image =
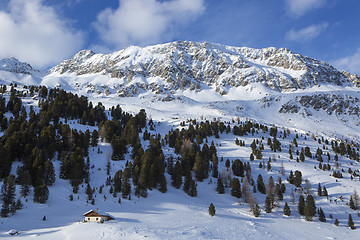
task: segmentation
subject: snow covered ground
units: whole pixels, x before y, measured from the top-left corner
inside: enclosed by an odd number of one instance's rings
[[[132,194],[131,200],[125,199],[118,203],[119,196],[114,197],[109,192],[109,186],[105,186],[102,195],[98,190],[106,181],[106,164],[111,155],[111,145],[101,142],[98,148],[90,148],[90,166],[92,164],[90,185],[96,189],[95,205],[86,202],[85,183],[80,189],[79,194],[74,194],[74,201],[69,201],[69,195],[73,193],[69,182],[58,178],[60,165],[58,161],[54,161],[57,179],[54,185],[49,187],[50,195],[47,204],[36,204],[32,202],[32,194],[28,195],[27,202],[23,199],[24,208],[8,218],[0,218],[0,238],[9,239],[164,239],[359,239],[359,230],[350,230],[347,226],[348,213],[351,213],[356,226],[360,227],[360,220],[355,211],[350,209],[347,205],[350,195],[355,189],[360,193],[359,179],[350,180],[350,175],[345,171],[343,179],[336,179],[329,175],[333,172],[314,169],[318,162],[308,159],[303,163],[289,160],[288,147],[297,132],[300,136],[298,140],[299,148],[309,146],[313,154],[317,148],[324,146],[311,139],[311,135],[354,139],[359,143],[359,127],[350,122],[342,122],[334,115],[329,115],[321,111],[314,111],[312,117],[292,114],[280,114],[275,110],[279,103],[267,108],[259,108],[259,100],[268,96],[278,96],[279,94],[258,85],[252,88],[246,87],[233,88],[226,97],[209,90],[198,93],[188,91],[176,93],[177,98],[169,102],[161,100],[160,96],[152,93],[143,93],[136,97],[120,98],[115,94],[110,95],[82,92],[78,94],[86,94],[93,103],[101,102],[108,108],[119,104],[124,111],[136,114],[142,108],[146,109],[147,116],[156,122],[156,132],[163,136],[172,128],[179,127],[179,123],[188,119],[230,121],[234,119],[254,119],[261,123],[274,124],[291,130],[291,135],[284,139],[279,138],[284,151],[275,154],[266,147],[262,159],[275,158],[270,171],[258,168],[259,161],[251,162],[252,172],[254,180],[260,173],[264,177],[265,185],[271,175],[276,182],[280,175],[287,188],[284,201],[269,215],[262,210],[260,218],[254,218],[246,203],[231,196],[229,187],[222,196],[216,193],[216,179],[208,179],[197,184],[198,196],[194,198],[188,196],[180,189],[173,188],[167,174],[168,192],[163,194],[155,190],[149,192],[149,197],[139,199]],[[327,223],[321,223],[315,218],[313,222],[307,222],[297,212],[298,193],[295,193],[296,205],[291,204],[289,193],[294,186],[285,181],[291,170],[301,170],[304,178],[309,180],[312,194],[316,195],[318,182],[329,191],[329,200],[325,197],[316,197],[317,207],[322,207],[326,215]],[[222,134],[219,139],[209,138],[209,142],[213,141],[217,144],[218,156],[225,158],[220,164],[221,171],[226,171],[225,159],[248,161],[251,150],[249,146],[252,141],[263,136],[267,139],[267,134],[260,133],[253,136],[238,137],[246,142],[246,147],[240,147],[234,144],[236,136],[229,134]],[[101,224],[93,223],[83,223],[83,213],[97,208],[114,216],[115,220]],[[359,169],[359,163],[340,157],[341,169]],[[111,162],[111,177],[117,170],[125,168],[125,161]],[[283,216],[283,208],[285,201],[289,202],[292,213],[290,217]],[[264,209],[265,196],[256,192],[255,197],[261,208]],[[332,87],[316,88],[312,91],[327,92],[336,92],[340,90]],[[94,127],[80,125],[75,121],[70,121],[71,127],[83,130]],[[215,204],[216,214],[213,218],[207,213],[210,203]],[[12,229],[17,229],[20,233],[13,237],[7,233]],[[349,95],[358,96],[357,89],[347,89]],[[73,86],[63,85],[66,90],[78,92]],[[47,78],[47,83],[55,86],[60,83]],[[285,168],[285,175],[281,176],[280,172],[281,162]],[[311,90],[299,91],[291,94],[301,95]],[[334,226],[335,217],[340,221],[340,227]],[[12,173],[15,173],[19,163],[14,163]],[[287,101],[287,95],[283,94],[282,102]],[[168,148],[164,153],[168,155],[172,152]],[[333,152],[330,163],[333,167]],[[32,100],[28,99],[29,104],[35,104]],[[125,158],[130,161],[130,155]],[[332,220],[328,214],[333,214]],[[45,215],[47,220],[42,220]]]

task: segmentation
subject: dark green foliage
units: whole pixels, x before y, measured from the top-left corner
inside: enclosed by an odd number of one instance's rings
[[[240,182],[238,178],[234,177],[231,182],[231,195],[237,198],[241,198],[242,194],[241,191],[241,187]]]
[[[46,185],[44,183],[43,185],[35,187],[34,190],[34,197],[33,201],[36,202],[43,204],[48,200],[49,195],[49,191]]]
[[[131,176],[130,174],[130,170],[127,166],[124,170],[123,174],[122,191],[122,196],[123,198],[127,198],[130,194],[131,193],[130,176]]]
[[[191,178],[190,184],[190,188],[188,194],[188,195],[192,197],[196,197],[197,195],[197,191],[196,182],[192,179]]]
[[[212,216],[214,216],[216,212],[215,207],[212,202],[209,207],[209,214]]]
[[[315,201],[312,195],[310,194],[308,194],[306,200],[306,204],[304,210],[305,219],[308,221],[312,221],[312,220],[316,213],[316,210]]]
[[[232,164],[232,170],[234,175],[237,176],[243,177],[244,175],[244,166],[242,162],[238,159],[236,159]]]
[[[179,161],[177,161],[172,171],[171,180],[172,178],[172,184],[175,188],[179,189],[181,187],[182,183],[182,170],[181,165]]]
[[[263,181],[263,179],[261,175],[262,174],[259,174],[257,180],[257,188],[260,193],[265,194],[266,194],[266,189],[265,185]]]
[[[318,184],[318,188],[317,192],[318,196],[323,196],[322,188],[321,187],[320,183]]]
[[[286,201],[284,207],[283,213],[284,211],[284,215],[289,216],[291,215],[291,211]]]
[[[322,191],[323,196],[326,196],[327,198],[328,194],[326,187],[324,185],[323,189],[323,193]]]
[[[207,173],[205,165],[205,161],[204,160],[200,154],[199,152],[197,153],[196,154],[194,168],[195,172],[195,176],[198,181],[203,181],[206,177]]]
[[[299,196],[298,207],[298,211],[300,215],[305,215],[304,208],[305,210],[305,201],[303,195],[301,195]]]
[[[223,194],[225,193],[225,189],[222,178],[220,175],[217,180],[217,187],[216,189],[219,194]]]
[[[271,213],[272,211],[272,205],[271,200],[269,196],[267,196],[265,202],[265,212],[267,213]]]
[[[114,192],[119,193],[117,192],[121,192],[122,188],[122,170],[118,170],[115,174],[113,179],[114,185]]]
[[[350,208],[354,210],[358,210],[357,209],[355,205],[353,198],[353,196],[350,196],[349,205]]]
[[[4,182],[1,188],[1,200],[3,204],[2,205],[1,213],[1,217],[7,217],[10,212],[10,206],[14,204],[16,186],[15,185],[15,176],[11,174],[4,180]]]
[[[319,215],[319,221],[324,222],[326,222],[326,218],[324,213],[321,207],[319,210],[318,217]]]
[[[349,228],[353,229],[352,230],[356,229],[356,228],[353,221],[351,214],[349,214],[348,223]]]
[[[253,210],[253,214],[255,217],[259,217],[261,213],[261,210],[258,204],[256,204]]]

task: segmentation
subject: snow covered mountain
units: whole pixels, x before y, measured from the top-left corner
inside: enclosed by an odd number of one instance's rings
[[[332,135],[356,138],[360,130],[359,111],[359,94],[360,78],[355,74],[339,71],[328,63],[293,53],[289,49],[271,47],[262,49],[255,49],[243,47],[232,47],[217,44],[179,41],[142,48],[133,46],[110,54],[97,54],[88,50],[79,51],[73,58],[64,61],[46,72],[35,71],[29,64],[21,63],[15,59],[3,59],[0,70],[0,82],[8,84],[12,82],[29,85],[43,85],[51,87],[58,87],[86,96],[95,101],[100,101],[111,106],[119,102],[125,103],[124,109],[133,111],[144,108],[156,119],[161,119],[169,115],[175,119],[180,115],[195,118],[199,116],[211,118],[216,117],[226,118],[241,117],[250,118],[267,123],[310,131],[314,130]],[[206,116],[202,116],[204,111],[198,111],[199,108],[208,110]],[[344,126],[341,131],[335,126],[340,125]],[[177,112],[167,110],[177,108]],[[163,116],[165,108],[167,113]],[[178,108],[179,103],[182,107]]]
[[[75,191],[71,181],[64,177],[63,160],[58,159],[58,151],[52,159],[55,182],[49,186],[49,197],[45,205],[35,202],[35,190],[31,185],[29,195],[20,198],[24,207],[7,218],[0,218],[0,238],[9,239],[9,230],[14,228],[20,232],[17,239],[163,239],[356,239],[359,230],[349,230],[348,225],[349,213],[353,216],[356,227],[360,226],[360,214],[349,206],[350,198],[359,193],[360,99],[360,80],[357,75],[339,71],[327,63],[296,54],[287,49],[266,48],[262,49],[239,48],[206,43],[174,42],[144,48],[132,47],[110,54],[96,54],[91,51],[83,51],[45,72],[34,70],[30,65],[14,59],[0,60],[0,84],[13,85],[27,114],[16,114],[12,102],[12,88],[8,87],[0,94],[3,106],[2,123],[14,123],[8,130],[0,130],[0,140],[15,145],[14,149],[26,149],[24,142],[33,134],[20,135],[18,131],[40,127],[46,118],[50,125],[34,132],[34,144],[45,144],[52,140],[61,147],[60,141],[85,145],[83,140],[75,141],[76,137],[87,131],[97,144],[88,145],[86,164],[89,178],[87,183],[82,182]],[[104,127],[89,123],[90,115],[97,116],[95,109],[89,109],[101,101],[98,107],[110,121],[113,115],[111,107],[120,105],[121,111],[136,115],[142,109],[146,109],[147,123],[141,132],[137,143],[146,151],[152,145],[147,135],[158,136],[163,140],[161,146],[167,165],[165,175],[168,190],[163,194],[155,188],[149,190],[146,198],[136,196],[135,177],[131,177],[129,197],[124,198],[114,190],[114,178],[118,172],[135,163],[132,146],[128,145],[123,161],[110,160],[117,142],[103,140]],[[194,145],[185,137],[181,149],[198,146],[197,152],[206,151],[205,143],[215,146],[218,156],[218,173],[224,177],[226,185],[224,195],[217,192],[217,178],[210,174],[208,178],[196,182],[197,196],[192,197],[171,185],[172,174],[168,167],[183,158],[170,144],[170,132],[173,143],[176,129],[185,136],[198,128],[195,124],[206,127],[206,120],[211,132],[221,128],[219,135],[211,134],[202,140],[193,137]],[[239,178],[244,192],[245,178],[233,174],[233,167],[228,167],[239,159],[247,166],[246,175],[251,175],[249,191],[261,208],[261,217],[254,217],[245,197],[237,198],[231,195],[231,177]],[[262,175],[269,190],[271,179],[284,183],[284,194],[271,211],[266,213],[266,194],[261,193],[256,179]],[[316,207],[326,212],[326,223],[316,217],[308,223],[298,210],[298,199],[303,195],[315,195]],[[31,89],[23,85],[39,85],[62,88],[77,94],[70,102],[58,97],[56,103],[39,108],[45,95],[54,96],[44,88]],[[81,222],[85,219],[82,214],[92,208],[109,212],[115,217],[114,221],[102,224]],[[84,110],[80,117],[57,118],[65,127],[55,131],[51,118],[59,112],[65,113],[76,112],[77,108]],[[12,162],[10,174],[21,175],[22,158]],[[302,176],[300,187],[291,182],[290,175],[299,171]],[[210,217],[207,210],[211,202],[216,206],[216,216]],[[245,134],[235,133],[235,129],[244,129],[251,123],[254,127]],[[286,217],[283,210],[285,202],[290,205],[291,215]],[[32,120],[34,124],[17,124],[16,115],[21,121]],[[28,168],[34,169],[39,166],[40,161],[35,160]],[[251,160],[251,154],[260,152],[261,157]],[[20,196],[21,187],[17,184],[15,196]],[[281,150],[275,148],[275,137],[281,145]],[[125,126],[124,135],[135,128]],[[93,103],[80,106],[87,99]],[[310,155],[301,156],[308,148]],[[195,162],[190,175],[195,173]],[[23,141],[10,141],[17,137]]]
[[[202,90],[204,84],[212,87],[220,94],[227,94],[229,87],[247,86],[252,83],[260,82],[261,84],[277,91],[288,91],[307,88],[324,84],[331,84],[341,86],[356,86],[360,85],[360,80],[356,75],[352,75],[339,71],[327,63],[297,54],[293,54],[290,50],[282,48],[278,49],[272,47],[261,49],[255,49],[243,47],[232,47],[215,44],[178,41],[169,43],[141,48],[137,47],[130,47],[120,51],[109,54],[95,54],[94,52],[85,50],[78,53],[71,59],[64,61],[50,70],[51,73],[57,73],[63,75],[74,73],[78,76],[88,74],[97,74],[106,75],[118,79],[114,85],[109,87],[115,89],[120,96],[134,96],[143,90],[158,93],[172,93],[176,90],[180,89],[184,90],[188,89],[198,91]],[[91,87],[90,84],[84,87]]]

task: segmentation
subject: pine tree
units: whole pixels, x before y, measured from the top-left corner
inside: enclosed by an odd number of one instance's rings
[[[334,224],[335,226],[339,226],[339,222],[338,219],[335,219]]]
[[[356,228],[353,221],[351,214],[349,214],[348,222],[348,226],[353,230],[356,229]]]
[[[197,195],[197,189],[195,181],[192,179],[191,178],[189,193],[188,191],[188,195],[192,197],[196,197]]]
[[[272,207],[271,200],[269,196],[267,196],[265,202],[265,212],[267,213],[271,213],[272,209]]]
[[[220,176],[219,176],[217,182],[217,191],[219,194],[223,194],[225,193],[225,189],[222,181],[222,177]]]
[[[7,217],[10,211],[10,206],[14,203],[15,195],[15,176],[11,174],[4,180],[4,182],[1,188],[1,199],[3,203],[1,211],[1,216],[3,217]]]
[[[326,222],[326,218],[324,213],[321,207],[319,210],[319,221],[324,222]]]
[[[312,220],[316,213],[316,210],[315,201],[312,195],[310,194],[308,195],[307,195],[305,208],[304,209],[305,219],[308,221],[312,221]]]
[[[291,215],[291,211],[286,201],[285,203],[284,208],[283,212],[284,210],[284,215],[289,216]]]
[[[212,216],[214,216],[216,212],[215,207],[212,202],[209,207],[209,214]]]
[[[241,194],[241,189],[240,182],[238,178],[234,177],[232,180],[231,185],[232,189],[231,190],[231,195],[237,198],[241,198],[242,192]]]
[[[259,217],[261,213],[261,210],[258,204],[256,204],[253,210],[253,214],[255,217]]]
[[[328,193],[326,188],[324,185],[323,190],[323,196],[324,196],[328,197]]]
[[[177,161],[172,171],[171,180],[172,178],[172,184],[175,188],[179,189],[181,187],[182,183],[182,172],[181,163],[178,161]]]
[[[259,174],[257,180],[257,188],[260,193],[265,194],[266,194],[266,189],[265,185],[263,181],[263,179],[261,175],[262,174]]]
[[[318,185],[318,191],[317,192],[318,196],[322,196],[323,194],[322,189],[320,183]]]
[[[355,204],[353,200],[353,196],[350,196],[349,205],[350,208],[354,210],[356,210]]]
[[[305,207],[305,201],[303,195],[301,195],[299,196],[298,207],[298,211],[300,215],[305,215],[304,211]]]
[[[203,181],[204,178],[205,180],[205,165],[204,160],[201,155],[199,151],[196,155],[195,159],[195,163],[194,167],[195,171],[195,176],[198,181]]]
[[[123,198],[127,198],[130,194],[131,193],[130,176],[130,170],[127,166],[124,170],[123,175],[123,179],[122,192],[122,196]]]
[[[34,197],[33,201],[36,202],[44,204],[48,200],[49,192],[49,191],[46,185],[44,183],[43,185],[35,187],[34,190]]]

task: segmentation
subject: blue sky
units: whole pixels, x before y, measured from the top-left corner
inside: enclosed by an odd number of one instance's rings
[[[236,46],[244,46],[258,48],[273,46],[278,48],[285,47],[294,52],[329,62],[341,70],[360,74],[360,27],[360,1],[356,0],[200,0],[1,0],[0,5],[0,58],[13,56],[38,68],[45,69],[54,65],[83,49],[91,49],[97,52],[109,52],[119,50],[130,45],[144,46],[178,40],[204,41]]]

